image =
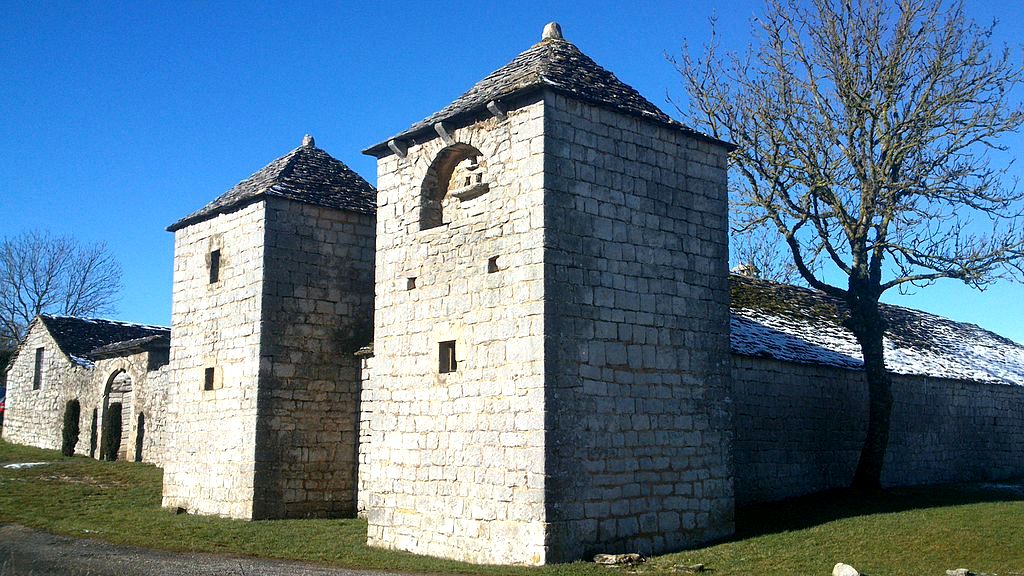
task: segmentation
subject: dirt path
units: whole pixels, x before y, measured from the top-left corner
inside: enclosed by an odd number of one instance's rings
[[[114,545],[98,541],[57,536],[15,525],[0,525],[0,576],[26,575],[39,576],[134,576],[138,575],[197,576],[215,575],[222,576],[401,576],[396,573],[332,569],[304,563],[207,554],[177,553]]]

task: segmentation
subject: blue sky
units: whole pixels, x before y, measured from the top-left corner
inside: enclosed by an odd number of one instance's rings
[[[742,48],[749,37],[749,18],[761,9],[761,1],[736,0],[729,2],[448,2],[273,3],[193,2],[1,2],[0,16],[0,237],[36,228],[71,234],[84,241],[105,241],[124,266],[124,290],[114,317],[148,323],[169,324],[173,239],[164,227],[207,203],[256,170],[300,144],[303,133],[314,134],[317,144],[374,183],[375,162],[359,152],[434,112],[538,40],[544,23],[559,20],[567,39],[672,115],[666,94],[680,95],[678,80],[663,54],[678,51],[685,38],[697,46],[708,37],[708,17],[717,13],[723,44]],[[1002,282],[983,293],[949,282],[887,300],[979,325],[1024,343],[1024,286]],[[1024,22],[1013,2],[968,2],[968,11],[979,22],[999,18],[998,40],[1011,41]],[[1016,151],[1024,145],[1024,138],[1006,140]]]

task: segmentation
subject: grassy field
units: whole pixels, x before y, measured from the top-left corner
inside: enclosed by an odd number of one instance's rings
[[[947,569],[961,567],[1001,575],[1024,574],[1024,482],[1013,486],[950,486],[892,490],[869,496],[838,492],[739,510],[737,517],[738,536],[729,542],[687,552],[656,557],[636,568],[612,570],[648,574],[685,573],[680,568],[702,562],[711,576],[762,574],[799,575],[830,574],[834,562],[848,562],[870,576],[942,576]],[[56,452],[16,446],[0,441],[0,464],[16,462],[49,462],[46,466],[17,470],[0,468],[0,522],[15,523],[60,534],[145,547],[302,560],[343,567],[454,574],[573,575],[608,573],[609,569],[585,563],[533,568],[484,567],[368,548],[364,543],[366,526],[362,520],[290,520],[251,522],[175,514],[160,509],[160,469],[145,464],[100,462],[81,457],[63,458]]]

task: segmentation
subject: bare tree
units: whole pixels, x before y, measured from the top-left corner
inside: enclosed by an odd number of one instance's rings
[[[0,241],[0,348],[14,346],[24,338],[27,326],[38,314],[45,313],[84,316],[110,311],[121,288],[121,267],[103,243],[84,245],[67,236],[56,236],[43,232],[29,232]]]
[[[861,346],[870,399],[867,437],[852,484],[863,489],[878,486],[888,438],[892,401],[890,376],[885,367],[883,337],[886,325],[879,311],[879,299],[886,290],[926,285],[947,277],[980,289],[1001,278],[1021,279],[1024,250],[1021,192],[1006,184],[1006,166],[997,167],[1003,149],[997,138],[1017,130],[1024,120],[1020,104],[1008,102],[1010,92],[1020,84],[1022,71],[1007,49],[992,50],[992,26],[982,28],[966,17],[961,1],[946,4],[933,0],[767,0],[765,16],[753,21],[755,39],[746,53],[719,55],[715,36],[697,58],[686,51],[677,63],[689,99],[688,121],[697,128],[739,145],[731,158],[745,227],[772,226],[783,240],[800,276],[812,287],[843,300],[849,308],[843,321]]]
[[[799,272],[789,256],[785,243],[774,228],[763,225],[755,228],[730,227],[730,267],[733,272],[775,282],[790,284],[804,284]]]

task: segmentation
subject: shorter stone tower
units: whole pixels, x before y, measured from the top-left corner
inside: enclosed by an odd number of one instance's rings
[[[443,110],[367,151],[378,158],[378,210],[374,355],[364,387],[361,476],[370,544],[475,562],[535,564],[573,560],[603,551],[656,553],[695,545],[732,533],[733,500],[729,384],[726,155],[731,147],[679,124],[562,38],[558,25],[549,25],[541,41],[483,80]]]
[[[192,512],[248,519],[347,515],[354,514],[359,375],[353,351],[370,340],[373,294],[375,190],[364,180],[305,137],[301,147],[276,160],[205,207],[167,228],[175,234],[171,359],[163,504]]]

